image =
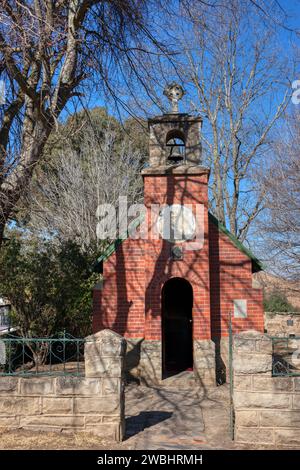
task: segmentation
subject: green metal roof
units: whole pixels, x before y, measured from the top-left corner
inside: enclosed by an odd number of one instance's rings
[[[225,234],[239,251],[243,253],[252,260],[252,264],[253,272],[263,270],[263,266],[261,262],[254,256],[252,252],[248,249],[220,222],[214,215],[209,212],[209,219],[213,224],[217,226],[219,231]],[[94,265],[94,270],[98,271],[100,264],[107,260],[117,249],[119,245],[121,245],[128,237],[128,230],[124,235],[112,242],[103,253],[96,261]],[[129,224],[135,228],[141,223],[141,218],[139,217]]]

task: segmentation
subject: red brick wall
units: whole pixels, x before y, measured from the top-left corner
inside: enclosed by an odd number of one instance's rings
[[[229,312],[232,312],[232,326],[234,332],[252,329],[260,331],[264,331],[263,298],[262,289],[252,288],[252,261],[243,253],[235,247],[231,241],[224,233],[220,232],[214,223],[211,220],[209,224],[210,252],[210,285],[211,307],[211,315],[212,337],[228,336],[228,326]],[[233,318],[233,299],[247,299],[248,316],[245,319]]]
[[[170,244],[166,241],[149,239],[145,244],[145,283],[146,287],[145,304],[146,323],[145,332],[145,339],[161,340],[161,293],[164,283],[172,277],[182,277],[189,281],[193,289],[193,319],[194,337],[198,339],[210,339],[210,309],[209,286],[209,274],[208,217],[207,206],[208,202],[207,187],[207,173],[195,175],[157,176],[148,176],[144,178],[145,205],[149,208],[153,204],[189,204],[193,205],[201,203],[205,205],[204,236],[204,245],[201,251],[184,251],[184,260],[174,261],[170,259]]]
[[[218,229],[208,218],[207,173],[197,175],[145,176],[144,183],[145,204],[148,209],[151,204],[189,204],[202,203],[206,206],[204,221],[204,247],[197,251],[185,251],[183,260],[174,261],[170,259],[170,245],[164,240],[125,240],[103,265],[104,286],[102,291],[94,290],[94,307],[93,330],[97,331],[103,328],[110,328],[127,337],[143,337],[155,340],[161,340],[161,291],[164,283],[171,277],[183,277],[191,283],[194,297],[193,316],[194,339],[207,339],[228,334],[228,312],[233,310],[233,299],[248,299],[248,319],[233,319],[233,327],[235,331],[250,329],[263,330],[262,290],[252,288],[252,277],[251,260],[237,249],[226,235],[219,233]]]
[[[94,332],[98,331],[104,328],[109,328],[127,337],[144,337],[145,313],[144,301],[145,293],[145,264],[143,246],[143,241],[127,239],[117,249],[104,263],[103,275],[104,281],[102,290],[94,290],[93,327]]]

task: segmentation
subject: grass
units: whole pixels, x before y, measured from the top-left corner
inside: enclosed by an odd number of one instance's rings
[[[23,430],[10,430],[2,429],[0,432],[0,450],[110,450],[119,449],[124,450],[129,448],[128,444],[124,443],[113,443],[110,441],[106,441],[90,433],[76,433],[38,432]]]

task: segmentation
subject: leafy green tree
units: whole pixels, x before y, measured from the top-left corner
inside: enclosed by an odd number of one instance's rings
[[[264,298],[264,307],[265,311],[270,312],[294,312],[298,310],[289,302],[284,294],[280,292],[273,292]]]
[[[57,245],[46,241],[38,244],[31,241],[24,243],[15,236],[1,249],[0,262],[0,293],[12,303],[12,324],[19,329],[22,336],[27,337],[48,337],[64,330],[76,336],[84,336],[90,333],[92,305],[91,291],[97,276],[91,272],[90,267],[92,263],[89,255],[83,254],[75,243],[70,241]]]

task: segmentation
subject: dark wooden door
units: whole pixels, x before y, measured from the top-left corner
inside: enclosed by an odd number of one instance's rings
[[[165,283],[162,293],[162,327],[163,371],[164,376],[172,375],[185,370],[191,370],[193,366],[193,330],[192,317],[193,295],[192,288],[189,282],[181,278],[173,278]]]

